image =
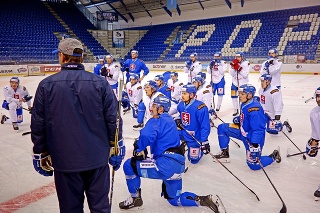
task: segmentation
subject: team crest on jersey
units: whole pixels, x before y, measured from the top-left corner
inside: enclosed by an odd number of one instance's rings
[[[136,65],[134,64],[130,64],[130,70],[135,70],[136,69]]]
[[[14,99],[20,99],[19,96],[19,94],[14,94]]]
[[[128,91],[129,96],[133,97],[132,96],[133,92],[130,88]]]
[[[263,95],[261,95],[260,100],[261,103],[264,104],[265,104],[265,96]]]
[[[176,87],[172,86],[171,85],[170,89],[173,93],[174,92],[174,88]]]
[[[218,71],[218,65],[216,63],[213,67],[214,70],[217,71]]]
[[[182,114],[181,118],[182,116],[182,122],[184,126],[190,125],[190,114],[186,112],[182,112],[181,116]]]

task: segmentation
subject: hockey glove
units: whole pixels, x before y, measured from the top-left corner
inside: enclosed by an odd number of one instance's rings
[[[207,112],[212,116],[210,118],[214,120],[215,119],[217,118],[217,115],[214,109],[211,109]]]
[[[186,67],[189,69],[190,69],[192,64],[192,60],[189,60],[185,62]]]
[[[40,154],[33,154],[33,165],[35,170],[40,174],[44,176],[52,176],[53,174],[53,170],[54,170],[52,166],[51,156],[47,153],[42,153]]]
[[[254,96],[253,99],[253,101],[258,102],[260,102],[260,97],[258,96]]]
[[[201,148],[202,152],[206,155],[210,153],[210,146],[209,141],[205,141],[201,143]]]
[[[250,157],[253,163],[256,163],[259,158],[260,160],[261,154],[261,149],[259,144],[252,144],[249,149],[250,153]]]
[[[33,97],[33,96],[26,95],[21,99],[25,102],[26,102],[30,101]]]
[[[213,68],[215,64],[215,60],[212,60],[209,65],[210,69],[212,69]]]
[[[124,67],[124,62],[125,62],[123,58],[119,59],[120,66],[121,68]]]
[[[264,68],[269,68],[270,64],[269,61],[266,61],[264,65],[266,67]]]
[[[148,154],[148,153],[147,149],[140,151],[138,151],[139,147],[138,146],[138,139],[139,141],[138,137],[137,140],[136,138],[133,145],[134,147],[133,153],[133,157],[135,160],[139,160],[141,161],[146,159]]]
[[[279,132],[282,131],[283,127],[283,125],[280,120],[274,120],[275,129]]]
[[[178,118],[174,120],[178,129],[179,130],[180,130],[184,129],[183,126],[182,122],[180,118]]]
[[[109,164],[112,165],[114,170],[116,171],[120,168],[122,161],[124,158],[126,150],[123,139],[119,140],[117,146],[118,150],[117,151],[118,153],[115,152],[115,147],[111,147],[110,151]],[[114,142],[111,142],[111,146],[114,145]]]
[[[318,153],[319,141],[314,140],[316,139],[310,138],[306,145],[306,153],[311,157],[316,157]]]
[[[271,59],[267,59],[269,60],[267,61],[269,65],[273,65],[274,61],[274,58],[269,58]]]
[[[233,118],[233,123],[237,125],[240,125],[240,116],[237,116]]]
[[[234,69],[235,64],[238,64],[240,62],[236,59],[232,60],[232,62],[230,64],[233,69]]]
[[[104,66],[101,70],[100,74],[102,75],[100,76],[103,76],[111,78],[114,76],[111,74],[110,75],[110,71],[109,73],[105,67]]]

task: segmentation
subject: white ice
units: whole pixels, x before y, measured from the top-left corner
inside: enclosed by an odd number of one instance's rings
[[[191,165],[188,171],[183,177],[183,191],[190,191],[200,195],[218,194],[226,207],[228,213],[268,213],[279,212],[282,207],[281,202],[262,170],[258,171],[252,171],[246,166],[244,146],[240,141],[236,140],[242,147],[238,148],[231,140],[230,145],[231,162],[225,165],[241,180],[258,195],[261,201],[257,201],[254,195],[220,165],[214,162],[210,156],[204,156],[198,165]],[[263,154],[268,155],[280,145],[282,160],[280,164],[275,163],[265,168],[267,173],[283,199],[290,213],[307,212],[319,212],[320,202],[314,201],[313,194],[320,182],[320,156],[303,160],[302,155],[286,158],[287,148],[292,153],[299,152],[294,145],[281,133],[275,136],[267,134]],[[30,119],[28,112],[24,111],[24,121],[21,125],[18,133],[14,132],[12,125],[4,124],[0,126],[0,204],[11,199],[25,194],[33,190],[53,182],[53,177],[43,177],[33,170],[31,153],[32,145],[30,135],[22,136],[21,133],[29,131]],[[315,75],[289,74],[282,76],[282,89],[284,104],[282,120],[288,119],[293,129],[293,133],[286,133],[300,149],[304,152],[306,143],[310,137],[311,130],[309,116],[311,109],[317,105],[313,99],[307,105],[304,101],[312,96],[315,89],[320,86],[320,77]],[[142,196],[144,203],[143,210],[137,210],[132,212],[160,213],[165,212],[210,212],[206,209],[194,207],[173,207],[164,198],[160,197],[161,189],[161,181],[157,180],[142,179]],[[59,211],[58,202],[55,192],[49,196],[32,203],[18,210],[17,212],[30,212],[34,213],[43,212],[50,213]],[[112,212],[120,212],[117,204],[129,196],[122,168],[117,171],[115,176]],[[139,133],[131,128],[136,122],[132,117],[131,112],[123,116],[124,122],[124,133],[127,149],[126,159],[131,157],[133,138],[137,137]],[[231,122],[233,109],[230,94],[231,77],[226,73],[226,92],[221,109],[218,114],[224,122]],[[31,95],[35,94],[38,83],[45,77],[39,76],[33,77],[20,77],[21,84],[27,87]],[[219,149],[216,129],[212,128],[209,140],[211,144],[211,151],[214,155]],[[250,74],[250,83],[259,88],[258,74]],[[0,77],[0,88],[8,84],[10,77]],[[179,73],[179,79],[186,82],[187,78],[185,73]],[[160,72],[151,72],[144,81],[152,78]],[[8,111],[0,109],[1,113],[9,116]],[[85,213],[90,211],[85,203]],[[3,100],[3,93],[0,93],[0,100]],[[222,123],[216,119],[215,124]],[[1,208],[0,213],[5,211]]]

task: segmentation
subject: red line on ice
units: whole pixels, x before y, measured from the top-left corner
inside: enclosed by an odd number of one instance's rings
[[[54,182],[50,183],[50,184],[43,186],[31,191],[11,199],[2,203],[0,203],[0,212],[3,213],[10,213],[18,210],[28,205],[46,197],[56,192]]]

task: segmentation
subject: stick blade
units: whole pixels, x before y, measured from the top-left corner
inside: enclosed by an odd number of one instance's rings
[[[287,208],[285,204],[283,202],[283,206],[281,210],[280,209],[280,213],[287,213]]]

